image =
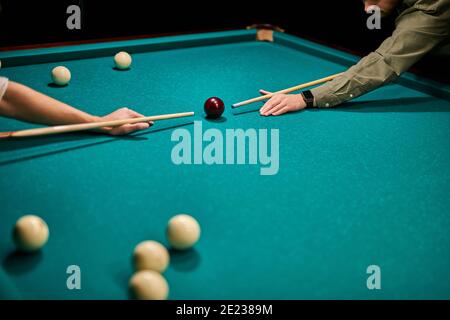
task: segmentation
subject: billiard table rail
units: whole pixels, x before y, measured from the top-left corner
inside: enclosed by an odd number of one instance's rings
[[[81,44],[57,47],[4,51],[0,53],[0,58],[3,68],[36,64],[111,56],[120,51],[126,51],[132,54],[137,53],[171,50],[204,46],[229,44],[233,43],[258,41],[257,33],[261,30],[257,28],[249,28],[245,30],[235,30],[182,35],[174,35],[155,38],[144,38],[128,40]],[[273,43],[311,54],[336,63],[342,65],[342,71],[357,63],[360,57],[285,33],[283,29],[270,30],[273,34]],[[406,72],[395,81],[400,85],[432,95],[450,101],[450,86]],[[328,75],[321,73],[317,78]]]

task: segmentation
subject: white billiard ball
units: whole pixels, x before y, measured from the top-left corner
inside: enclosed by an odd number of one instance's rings
[[[18,248],[23,251],[29,252],[36,251],[43,247],[47,243],[49,235],[49,230],[47,225],[44,220],[37,216],[33,215],[27,215],[20,218],[16,223],[14,230],[14,240]]]
[[[179,250],[182,250],[190,248],[195,245],[199,239],[201,231],[200,226],[196,219],[191,216],[185,214],[181,214],[175,216],[170,219],[167,228],[167,234],[168,240],[172,247]]]
[[[132,62],[132,59],[130,55],[126,52],[123,51],[118,53],[114,56],[114,60],[116,68],[121,70],[129,68]]]
[[[71,78],[71,73],[68,68],[67,68],[63,66],[58,66],[53,69],[51,73],[52,79],[54,84],[61,86],[65,86],[66,85],[70,82]]]
[[[167,249],[160,243],[155,241],[150,240],[148,241],[144,241],[140,243],[135,247],[134,252],[134,262],[136,270],[152,270],[161,273],[165,271],[169,263],[169,254]]]
[[[129,285],[135,297],[140,300],[166,300],[168,296],[169,292],[169,287],[167,282],[165,278],[159,273],[155,271],[149,270],[142,270],[134,274],[130,280]]]

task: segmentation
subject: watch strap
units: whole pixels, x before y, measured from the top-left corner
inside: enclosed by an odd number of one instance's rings
[[[301,92],[301,94],[306,104],[306,107],[309,108],[313,108],[314,106],[314,97],[310,90],[306,90],[306,91]]]

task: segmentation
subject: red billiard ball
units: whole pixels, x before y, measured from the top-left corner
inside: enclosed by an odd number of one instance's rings
[[[218,118],[223,114],[224,110],[224,103],[220,98],[216,97],[211,97],[206,100],[204,104],[204,110],[208,118],[210,118],[214,119]]]

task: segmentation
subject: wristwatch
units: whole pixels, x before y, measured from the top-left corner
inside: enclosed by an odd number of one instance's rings
[[[310,90],[306,90],[306,91],[301,92],[301,94],[306,104],[306,107],[309,108],[313,108],[314,106],[314,97]]]

